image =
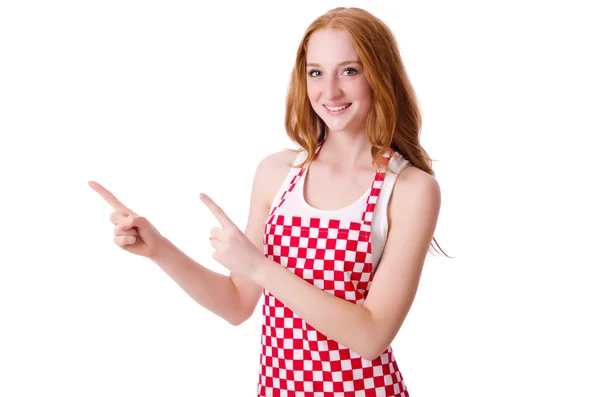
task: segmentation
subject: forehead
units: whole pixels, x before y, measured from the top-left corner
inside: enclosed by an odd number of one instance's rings
[[[351,37],[346,31],[340,30],[327,29],[325,30],[318,30],[312,33],[307,45],[307,63],[318,63],[323,65],[328,64],[336,64],[340,62],[351,60],[358,60],[359,58]]]

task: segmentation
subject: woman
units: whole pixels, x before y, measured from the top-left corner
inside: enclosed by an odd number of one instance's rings
[[[110,218],[115,225],[115,243],[126,250],[152,259],[199,303],[236,326],[249,318],[264,293],[261,364],[258,386],[258,396],[409,396],[390,346],[414,300],[426,254],[431,245],[440,207],[440,191],[431,168],[431,161],[419,143],[420,114],[393,35],[381,21],[363,9],[338,7],[315,20],[308,28],[298,50],[287,99],[286,126],[289,137],[303,147],[298,151],[284,151],[267,156],[258,166],[252,190],[250,212],[246,232],[242,233],[209,197],[201,193],[201,198],[223,227],[211,230],[212,257],[231,271],[229,277],[211,271],[186,256],[147,221],[120,203],[113,195],[94,181],[89,184],[115,208]]]

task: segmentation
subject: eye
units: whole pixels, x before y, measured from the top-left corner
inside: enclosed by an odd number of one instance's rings
[[[320,71],[315,69],[311,69],[308,73],[309,76],[312,77],[317,77],[319,76],[314,74],[316,73],[320,73]]]
[[[347,76],[351,76],[356,74],[358,73],[356,69],[352,68],[346,68],[345,70],[344,68],[344,73],[347,72],[351,72],[350,74],[346,74]]]

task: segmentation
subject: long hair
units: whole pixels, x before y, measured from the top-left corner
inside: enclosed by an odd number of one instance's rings
[[[314,158],[317,147],[325,138],[327,130],[326,124],[313,110],[308,97],[307,88],[306,58],[308,41],[315,31],[326,29],[334,29],[346,31],[350,35],[364,69],[366,79],[373,92],[372,107],[367,117],[366,131],[372,147],[371,152],[373,163],[378,169],[392,170],[383,162],[382,157],[390,149],[399,153],[414,166],[434,176],[431,159],[421,145],[419,138],[422,122],[415,93],[405,70],[395,38],[388,26],[376,17],[363,9],[339,7],[331,10],[314,20],[307,29],[298,48],[295,65],[291,75],[286,102],[285,127],[289,138],[306,150],[308,156],[299,167],[303,167]],[[432,247],[436,252],[443,251],[434,237]]]

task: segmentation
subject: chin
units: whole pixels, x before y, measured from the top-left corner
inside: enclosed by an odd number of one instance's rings
[[[326,118],[325,122],[330,132],[334,133],[337,131],[353,131],[359,128],[357,126],[362,125],[364,130],[366,123],[366,119],[361,123],[354,119],[345,121],[340,123],[341,122],[331,122],[330,119],[328,123]]]

